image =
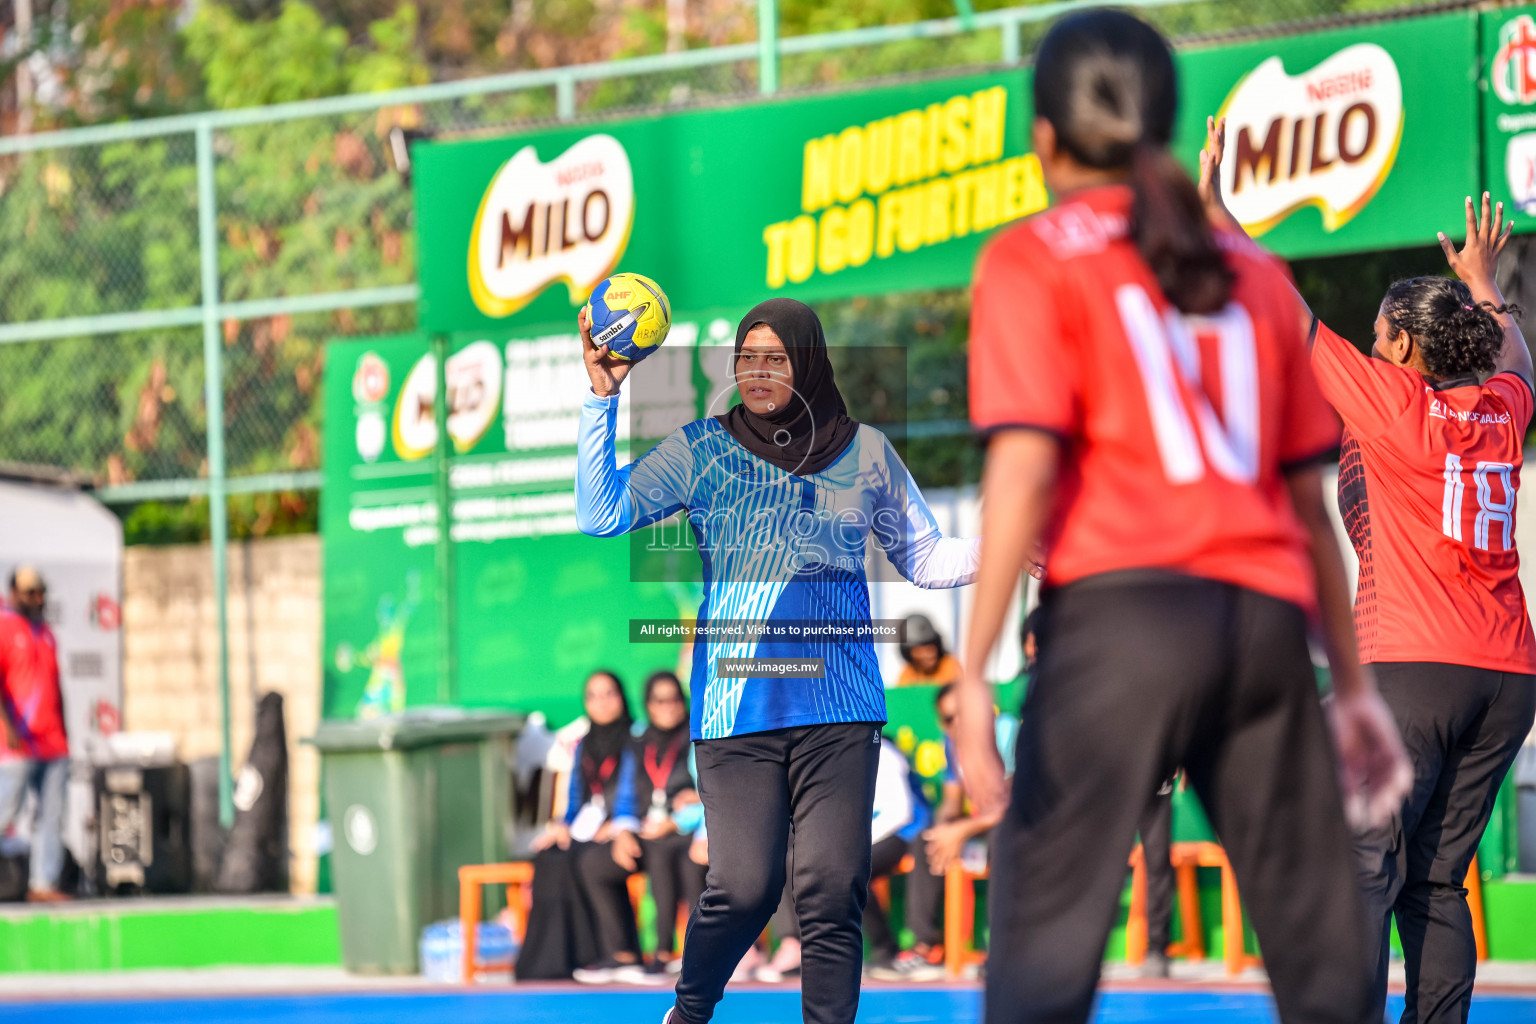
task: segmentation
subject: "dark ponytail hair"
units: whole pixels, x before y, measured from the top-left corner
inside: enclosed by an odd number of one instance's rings
[[[1495,306],[1492,302],[1474,302],[1468,285],[1453,278],[1433,276],[1399,280],[1388,288],[1380,311],[1394,335],[1401,330],[1407,332],[1419,350],[1429,376],[1438,381],[1492,372],[1504,341],[1503,329],[1494,314],[1519,315],[1522,311],[1518,305]]]
[[[1134,198],[1129,231],[1144,261],[1152,268],[1167,299],[1184,314],[1210,314],[1222,309],[1229,299],[1233,277],[1218,246],[1195,185],[1168,150],[1178,99],[1177,77],[1170,48],[1155,28],[1128,14],[1112,10],[1095,10],[1065,17],[1054,26],[1040,44],[1035,59],[1034,94],[1035,113],[1053,125],[1059,147],[1079,163],[1094,169],[1129,171]]]

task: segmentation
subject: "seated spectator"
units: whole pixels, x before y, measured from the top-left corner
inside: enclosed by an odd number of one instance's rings
[[[632,964],[639,959],[639,943],[627,888],[628,876],[639,870],[646,871],[656,911],[656,956],[645,969],[647,979],[661,981],[681,967],[673,954],[679,902],[696,903],[705,886],[705,867],[690,858],[694,827],[701,819],[696,784],[689,763],[691,750],[688,709],[679,680],[671,671],[653,672],[644,689],[648,728],[630,742],[630,753],[640,768],[616,793],[612,826],[615,832],[610,856],[584,858],[580,873],[595,915],[601,946],[618,951],[610,961],[575,973],[576,980],[591,984],[633,977]]]
[[[945,740],[946,769],[941,800],[933,825],[921,833],[923,841],[910,844],[915,864],[907,880],[906,922],[914,937],[913,949],[898,954],[890,964],[873,964],[869,975],[880,980],[909,981],[939,980],[945,976],[942,925],[945,875],[951,863],[965,859],[986,857],[982,840],[991,826],[970,815],[957,769],[958,761],[953,748],[952,732],[957,708],[952,684],[941,687],[935,697],[935,708]],[[1018,728],[1017,717],[1000,713],[997,724],[999,745],[1007,772],[1011,773]]]
[[[642,973],[637,957],[622,948],[605,947],[586,891],[581,882],[581,862],[587,858],[611,860],[611,843],[616,833],[612,818],[619,789],[634,786],[635,757],[629,741],[632,721],[623,686],[615,673],[601,669],[587,677],[583,704],[591,726],[575,750],[568,805],[561,821],[551,824],[533,844],[535,851],[531,906],[524,941],[516,965],[517,980],[568,979],[583,966],[615,964],[629,968],[637,981]]]
[[[921,685],[947,685],[958,681],[961,673],[959,661],[947,652],[941,635],[928,617],[921,614],[912,614],[905,619],[905,638],[899,648],[906,664],[897,680],[896,686]]]
[[[1036,626],[1039,620],[1040,609],[1038,605],[1024,618],[1020,631],[1022,659],[1020,678],[1027,681],[1033,672],[1038,655],[1038,640],[1036,634]]]

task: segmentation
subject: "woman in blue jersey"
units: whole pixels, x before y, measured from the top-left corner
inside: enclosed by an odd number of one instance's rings
[[[706,575],[693,661],[691,729],[710,845],[707,884],[688,926],[672,1024],[708,1022],[735,965],[768,922],[786,882],[786,850],[792,828],[796,837],[791,877],[802,934],[803,1014],[808,1024],[852,1024],[857,1006],[862,957],[861,922],[870,871],[870,821],[885,703],[879,668],[867,632],[870,610],[864,563],[871,534],[901,574],[923,588],[955,587],[972,581],[978,564],[975,540],[944,538],[900,458],[884,435],[849,418],[829,364],[822,326],[808,305],[774,298],[750,310],[736,333],[734,371],[741,402],[725,414],[687,423],[627,467],[616,469],[614,440],[620,385],[631,368],[592,343],[584,313],[580,321],[591,391],[583,402],[576,490],[578,526],[592,536],[617,536],[684,511],[697,539]],[[746,621],[766,625],[767,635],[728,632]]]

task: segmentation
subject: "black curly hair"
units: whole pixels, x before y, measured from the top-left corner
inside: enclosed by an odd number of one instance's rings
[[[1394,335],[1399,331],[1407,332],[1420,351],[1429,376],[1437,381],[1493,372],[1503,341],[1503,329],[1493,314],[1506,313],[1517,316],[1523,311],[1518,305],[1510,304],[1499,306],[1487,301],[1475,302],[1467,285],[1453,278],[1429,275],[1397,281],[1388,288],[1380,311]]]

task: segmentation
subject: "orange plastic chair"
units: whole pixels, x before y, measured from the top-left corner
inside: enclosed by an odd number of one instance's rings
[[[1128,915],[1126,933],[1126,962],[1132,966],[1138,966],[1144,962],[1147,951],[1148,939],[1147,896],[1147,878],[1144,847],[1139,843],[1130,854],[1129,863],[1132,868],[1131,900]]]
[[[914,869],[915,861],[911,854],[903,857],[891,875],[874,879],[870,882],[870,894],[879,901],[879,905],[887,914],[890,910],[889,877],[901,874],[908,874]]]
[[[514,935],[519,942],[524,938],[533,871],[533,864],[526,862],[463,866],[459,870],[460,894],[460,920],[463,950],[462,959],[462,979],[467,983],[473,982],[476,969],[474,965],[478,925],[481,919],[481,887],[490,884],[505,884],[508,888],[508,906],[515,924]],[[638,919],[640,905],[646,890],[647,878],[642,872],[629,875],[626,885],[631,904]],[[687,923],[689,910],[680,906],[676,925],[678,937],[675,948],[680,954]],[[480,967],[481,972],[508,970],[504,966]]]
[[[1476,957],[1478,961],[1488,960],[1487,939],[1482,896],[1480,872],[1476,855],[1473,856],[1464,884],[1467,891],[1467,898],[1473,925],[1476,948]]]
[[[628,894],[636,920],[639,920],[641,903],[647,887],[647,876],[640,871],[629,876],[627,880]],[[676,912],[674,949],[679,956],[683,947],[683,941],[692,907],[680,902]],[[663,912],[663,907],[655,907],[658,920]]]
[[[1170,858],[1175,871],[1179,906],[1185,938],[1171,943],[1165,951],[1169,957],[1182,957],[1194,961],[1203,960],[1205,956],[1195,860],[1189,848],[1198,844],[1176,844],[1187,849],[1172,849]],[[1139,843],[1130,855],[1129,864],[1133,868],[1131,902],[1128,915],[1126,939],[1126,960],[1129,965],[1137,966],[1144,962],[1147,949],[1148,924],[1147,920],[1146,893],[1147,880],[1143,848]]]
[[[480,865],[464,865],[458,871],[460,887],[460,919],[462,942],[462,981],[472,983],[476,972],[475,961],[477,927],[480,922],[482,905],[481,893],[483,885],[502,884],[508,886],[508,903],[515,925],[515,936],[520,942],[526,933],[527,909],[533,875],[533,864],[526,862],[515,862]],[[506,971],[504,966],[481,968],[487,971]]]
[[[957,858],[946,871],[944,925],[946,974],[950,980],[960,979],[966,965],[985,961],[986,954],[973,948],[975,925],[975,880],[988,878],[988,871],[973,872],[963,866]]]
[[[1205,954],[1196,869],[1200,867],[1216,867],[1222,871],[1222,889],[1224,956],[1228,974],[1234,976],[1261,960],[1245,952],[1243,918],[1234,875],[1221,847],[1213,842],[1172,843],[1170,858],[1175,869],[1179,905],[1185,939],[1169,945],[1168,955],[1203,961]],[[1132,897],[1126,937],[1128,964],[1138,965],[1145,960],[1147,936],[1146,907],[1146,875],[1142,849],[1139,845],[1131,855],[1130,862],[1133,868]]]
[[[1203,933],[1203,922],[1199,899],[1197,872],[1199,853],[1197,843],[1172,844],[1170,855],[1176,874],[1176,888],[1184,938],[1169,945],[1168,956],[1181,957],[1191,961],[1203,961],[1206,955]]]

